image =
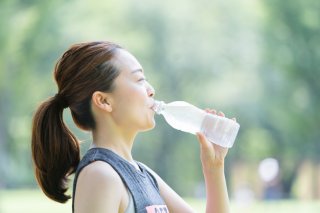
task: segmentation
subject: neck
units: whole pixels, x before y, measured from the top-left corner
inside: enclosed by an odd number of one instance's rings
[[[96,128],[98,129],[92,131],[93,140],[92,147],[98,147],[105,148],[109,149],[125,159],[130,162],[133,162],[133,160],[131,152],[134,140],[137,134],[138,133],[134,133],[122,132],[119,130],[113,129],[111,130],[107,128]]]

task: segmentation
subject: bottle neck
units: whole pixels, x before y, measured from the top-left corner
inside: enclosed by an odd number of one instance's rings
[[[152,109],[158,114],[162,114],[162,113],[165,109],[165,107],[166,103],[162,101],[155,101],[155,103]]]

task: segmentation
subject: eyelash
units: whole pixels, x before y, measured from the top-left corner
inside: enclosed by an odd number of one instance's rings
[[[142,78],[138,80],[139,82],[142,81],[147,81],[147,79],[146,78]]]

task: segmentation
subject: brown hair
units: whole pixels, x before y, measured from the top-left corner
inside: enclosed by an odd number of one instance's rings
[[[72,133],[65,124],[63,120],[63,112],[64,108],[69,107],[75,124],[80,128],[86,130],[93,130],[95,127],[95,123],[90,106],[92,94],[97,91],[111,92],[114,87],[113,83],[119,73],[112,61],[115,55],[116,50],[122,48],[118,45],[110,42],[89,42],[72,45],[62,56],[58,61],[54,70],[54,75],[58,88],[58,93],[45,101],[39,106],[33,118],[32,135],[32,154],[35,170],[35,175],[39,185],[45,194],[50,198],[58,202],[64,203],[72,197],[65,194],[68,188],[67,184],[68,176],[75,172],[80,159],[80,149],[78,140]]]

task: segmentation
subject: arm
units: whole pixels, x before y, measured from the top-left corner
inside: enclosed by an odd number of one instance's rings
[[[203,170],[204,177],[206,186],[207,200],[206,207],[206,211],[211,213],[215,212],[220,213],[225,213],[230,212],[229,205],[229,201],[227,189],[224,172],[224,158],[227,153],[227,149],[211,143],[205,137],[201,132],[197,134],[199,140],[201,153],[201,158]]]
[[[97,161],[84,168],[80,174],[78,179],[75,200],[75,213],[102,213],[106,212],[111,213],[118,213],[122,208],[121,201],[122,197],[126,194],[125,188],[120,178],[110,165],[101,161]]]
[[[229,205],[229,201],[225,177],[224,172],[224,159],[228,151],[228,149],[214,144],[208,141],[205,136],[201,133],[197,133],[198,140],[200,144],[200,155],[206,187],[207,200],[206,203],[206,213],[226,213],[230,212]],[[160,193],[164,200],[170,212],[179,213],[190,213],[194,212],[190,206],[175,192],[159,177],[156,173],[146,166],[146,167],[153,175],[156,179],[159,185]],[[209,113],[216,114],[215,110],[205,110]],[[220,117],[225,115],[223,113],[219,113]]]
[[[211,213],[215,212],[220,213],[225,213],[230,212],[229,201],[226,183],[224,172],[224,160],[227,154],[228,149],[212,143],[207,140],[205,136],[201,133],[197,133],[198,140],[200,144],[200,155],[205,182],[206,188],[207,199],[206,206],[206,211]],[[209,113],[216,114],[215,110],[206,109],[206,112]],[[217,114],[224,117],[224,113],[220,112]],[[234,122],[237,119],[233,118]]]

